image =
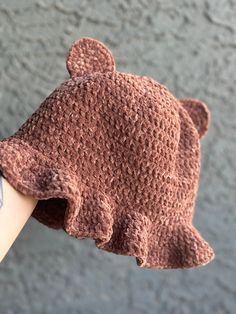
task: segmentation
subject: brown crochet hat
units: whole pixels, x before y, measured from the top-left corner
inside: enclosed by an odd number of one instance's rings
[[[98,248],[118,254],[134,256],[139,266],[150,268],[186,268],[204,265],[213,259],[214,252],[192,224],[193,212],[199,179],[200,161],[200,138],[206,133],[209,123],[209,112],[206,106],[198,100],[189,99],[179,100],[172,95],[167,88],[150,78],[116,71],[112,54],[101,42],[88,38],[83,38],[73,44],[68,53],[67,66],[71,78],[55,89],[16,133],[0,142],[0,170],[12,186],[23,194],[31,196],[39,200],[32,215],[40,222],[52,228],[62,228],[70,235],[79,239],[92,238]]]

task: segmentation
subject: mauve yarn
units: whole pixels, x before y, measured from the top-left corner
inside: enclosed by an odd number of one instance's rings
[[[62,228],[70,235],[79,239],[92,238],[98,248],[118,254],[134,256],[139,266],[150,268],[186,268],[205,265],[214,258],[213,250],[192,224],[193,213],[199,180],[200,162],[200,139],[206,132],[209,126],[210,114],[205,104],[198,100],[191,99],[177,100],[167,88],[150,78],[116,71],[113,57],[108,48],[98,41],[90,38],[83,38],[74,43],[70,49],[67,58],[67,66],[71,78],[55,89],[25,123],[10,137],[0,141],[0,170],[12,186],[25,195],[30,195],[39,200],[32,216],[42,223],[53,228]]]

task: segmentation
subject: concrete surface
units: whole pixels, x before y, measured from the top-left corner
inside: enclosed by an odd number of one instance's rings
[[[0,138],[8,137],[25,121],[56,86],[68,77],[65,65],[65,57],[70,44],[79,37],[88,36],[104,41],[113,50],[119,70],[148,75],[166,85],[178,97],[198,97],[208,104],[212,114],[212,121],[210,131],[202,143],[202,173],[194,220],[196,226],[215,249],[216,260],[207,266],[192,270],[157,271],[137,268],[134,258],[106,253],[95,248],[92,240],[79,241],[67,236],[64,232],[51,230],[31,219],[0,267],[0,314],[76,314],[129,314],[133,313],[140,314],[152,313],[177,314],[227,314],[236,312],[236,217],[235,213],[236,193],[236,139],[236,70],[236,0],[185,0],[171,1],[125,0],[80,1],[20,0],[0,0]]]

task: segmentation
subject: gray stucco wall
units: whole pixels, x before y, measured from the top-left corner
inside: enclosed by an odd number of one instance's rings
[[[129,313],[222,314],[236,313],[236,217],[235,213],[236,195],[236,121],[236,70],[236,0],[180,0],[176,1],[120,0],[57,1],[43,0],[0,0],[0,138],[8,137],[25,121],[56,86],[68,77],[65,65],[65,57],[70,44],[80,37],[87,36],[99,39],[111,48],[116,59],[118,70],[148,75],[166,85],[178,97],[195,97],[207,102],[212,114],[211,130],[202,142],[202,171],[194,222],[204,237],[215,249],[216,259],[206,267],[189,270],[158,271],[138,268],[134,259],[101,251],[96,248],[92,240],[79,241],[66,235],[63,231],[53,231],[31,219],[0,266],[0,314],[47,314],[82,313],[88,314]]]

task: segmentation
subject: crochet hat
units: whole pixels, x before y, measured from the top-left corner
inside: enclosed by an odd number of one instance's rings
[[[209,112],[205,104],[198,100],[188,99],[180,100],[175,98],[166,87],[148,77],[117,72],[112,54],[101,42],[88,38],[83,38],[74,43],[70,49],[67,58],[67,67],[71,78],[55,89],[25,123],[10,137],[0,141],[0,170],[12,186],[23,194],[39,199],[32,216],[49,227],[57,229],[62,228],[70,235],[79,239],[94,238],[97,248],[118,254],[136,257],[138,266],[150,268],[186,268],[204,265],[213,259],[215,253],[192,224],[193,212],[198,187],[200,164],[200,138],[206,133],[209,123]]]

